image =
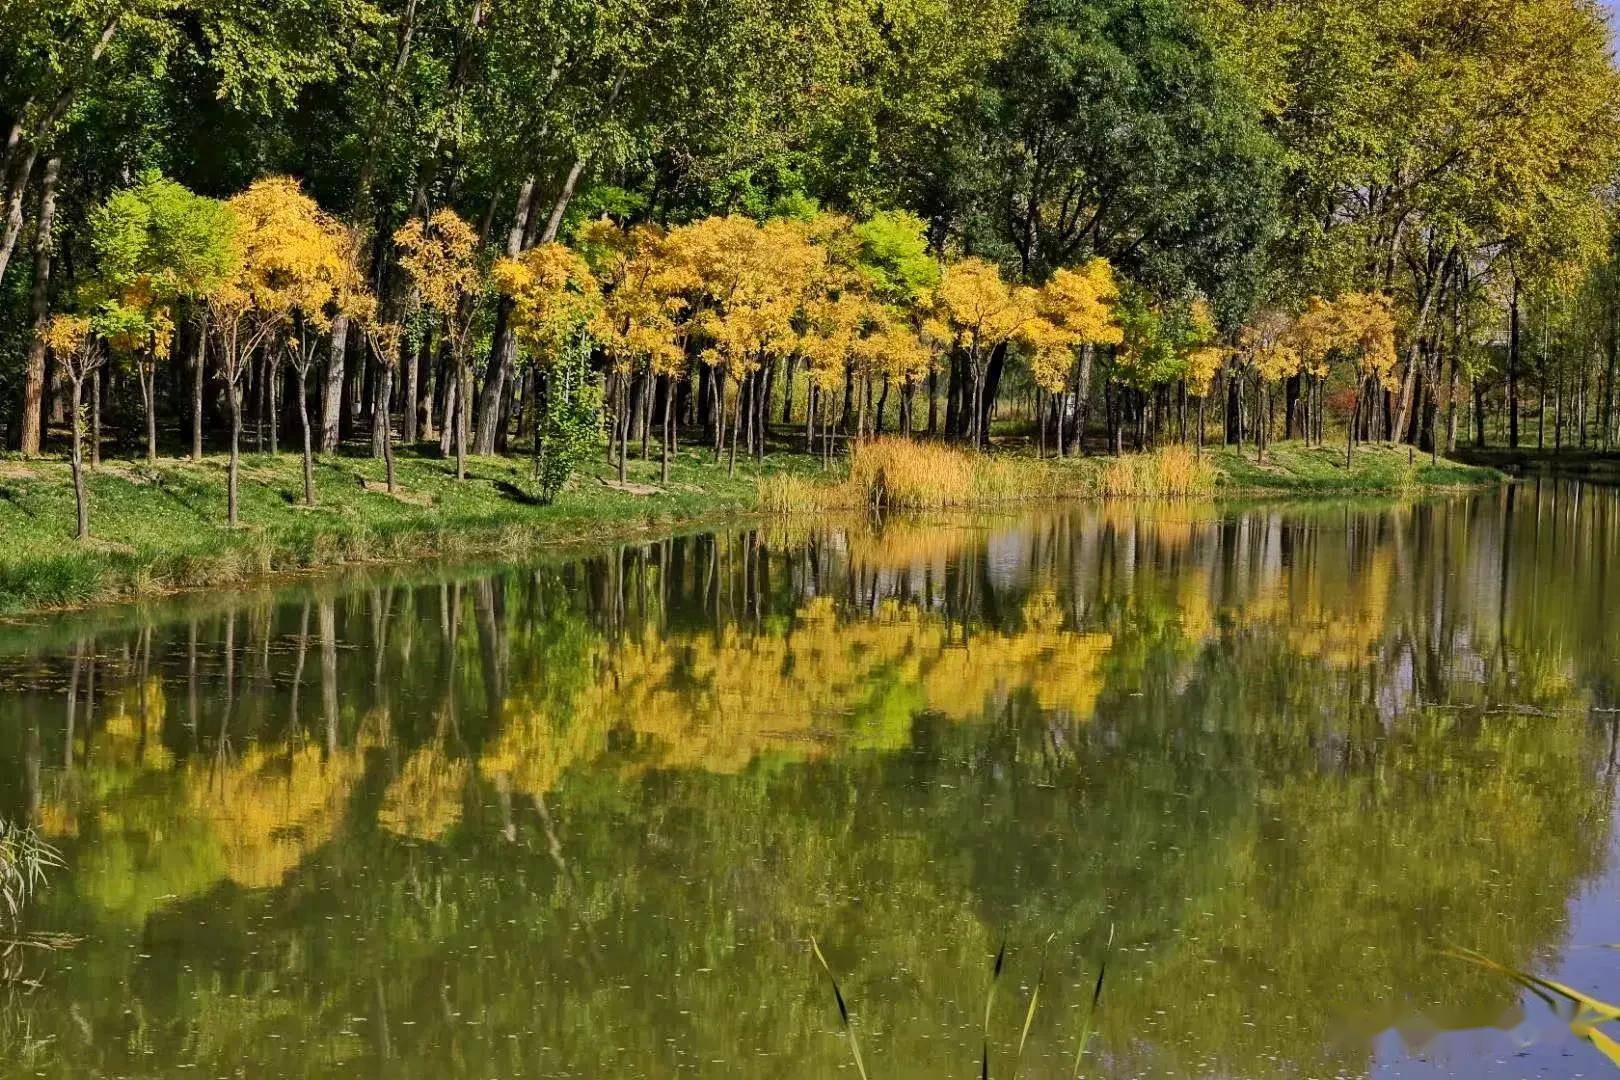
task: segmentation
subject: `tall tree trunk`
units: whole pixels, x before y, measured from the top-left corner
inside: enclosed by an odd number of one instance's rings
[[[55,126],[67,112],[86,75],[101,60],[125,13],[118,9],[109,17],[79,70],[61,88],[32,131],[25,136],[19,119],[9,134],[5,161],[14,165],[9,174],[0,175],[0,181],[5,184],[6,221],[0,240],[0,282],[3,279],[22,226],[22,206],[40,148],[48,141]],[[27,148],[20,145],[26,136]]]
[[[261,400],[269,430],[269,452],[274,455],[279,453],[279,433],[282,397],[282,378],[279,358],[275,355],[275,351],[271,349],[271,354],[266,360],[264,389]]]
[[[1008,346],[1004,343],[992,350],[983,382],[977,420],[980,437],[979,444],[980,448],[989,447],[991,421],[999,393],[1000,384],[1005,367]]]
[[[1448,359],[1445,429],[1445,448],[1448,455],[1455,454],[1457,446],[1457,399],[1459,372],[1457,361],[1457,355],[1461,347],[1460,341],[1454,340],[1454,347]]]
[[[402,436],[407,447],[414,445],[418,437],[418,421],[420,374],[430,344],[425,340],[420,347],[402,356],[401,361],[405,371],[405,381],[402,405]]]
[[[471,371],[464,358],[458,356],[456,363],[458,384],[456,397],[457,405],[455,416],[456,427],[455,436],[456,466],[456,477],[458,481],[465,479],[468,432],[472,382]]]
[[[1416,398],[1416,384],[1425,343],[1424,334],[1436,296],[1444,289],[1449,272],[1450,258],[1449,253],[1442,264],[1444,269],[1437,271],[1439,281],[1434,280],[1434,274],[1425,284],[1407,352],[1406,366],[1393,433],[1396,439],[1410,440],[1409,427]]]
[[[149,466],[156,467],[156,410],[157,406],[155,388],[156,356],[148,356],[145,366],[137,364],[136,375],[142,397],[145,412],[147,453]]]
[[[619,376],[619,384],[616,432],[618,445],[617,458],[617,476],[621,484],[627,481],[627,465],[630,416],[632,410],[631,377],[627,372]]]
[[[383,453],[387,491],[393,495],[396,489],[394,452],[394,438],[392,430],[392,407],[391,402],[394,368],[385,364],[380,379],[383,389],[378,402],[380,413],[374,422],[380,427],[383,438]]]
[[[1519,402],[1518,381],[1521,352],[1520,299],[1520,282],[1516,273],[1513,277],[1510,305],[1509,343],[1507,373],[1507,402],[1509,417],[1509,444],[1512,449],[1519,449]]]
[[[1080,454],[1085,454],[1084,440],[1089,420],[1094,366],[1094,346],[1088,342],[1082,346],[1079,369],[1075,384],[1074,395],[1074,405],[1075,415],[1070,440]]]
[[[203,450],[203,411],[206,368],[206,356],[208,331],[206,307],[201,307],[197,319],[197,340],[194,349],[192,371],[192,444],[191,457],[194,462],[201,462]]]
[[[456,399],[459,388],[459,380],[454,370],[453,360],[446,349],[442,348],[437,379],[441,393],[439,447],[441,457],[449,459],[454,449],[456,425],[455,421]]]
[[[676,392],[673,376],[666,376],[666,388],[664,398],[663,423],[663,432],[660,468],[662,485],[667,486],[669,483],[672,442],[674,403]]]
[[[91,375],[91,401],[90,405],[91,421],[91,436],[90,461],[92,469],[99,468],[101,460],[101,420],[102,378],[99,368]]]
[[[1601,446],[1606,451],[1610,449],[1614,435],[1614,420],[1617,370],[1620,366],[1620,319],[1612,305],[1609,314],[1607,347],[1602,412],[1602,431]]]
[[[510,298],[502,297],[497,307],[489,357],[486,366],[484,383],[479,402],[475,452],[488,455],[495,451],[496,434],[505,388],[515,365],[516,342],[510,326],[512,306]],[[507,237],[505,253],[508,258],[517,257],[524,248],[537,191],[537,177],[531,173],[522,183],[514,210],[513,222]]]
[[[349,319],[347,315],[340,314],[334,318],[329,336],[328,357],[321,410],[321,453],[330,454],[337,450],[341,437],[344,382],[348,374],[346,361],[348,353]]]
[[[349,322],[346,316],[340,315],[334,319],[329,340],[328,357],[321,414],[322,425],[320,446],[322,453],[329,454],[337,450],[341,438],[345,383],[348,374],[346,360],[348,353]]]
[[[240,439],[242,426],[241,391],[238,372],[236,376],[228,376],[227,394],[231,413],[231,429],[228,465],[228,525],[234,529],[239,524],[238,505],[238,486],[240,451]]]
[[[4,224],[0,228],[0,282],[2,282],[11,257],[24,226],[24,203],[37,160],[38,149],[36,144],[30,144],[20,155],[16,168],[16,175],[10,181],[6,195]]]
[[[1285,438],[1290,440],[1300,438],[1304,427],[1301,421],[1301,390],[1304,379],[1303,374],[1297,373],[1285,379],[1284,388]]]
[[[307,365],[301,364],[297,369],[297,386],[298,410],[301,423],[302,439],[302,464],[304,501],[306,506],[315,506],[313,475],[313,450],[307,398]]]
[[[82,437],[83,429],[82,406],[83,376],[70,376],[71,387],[70,420],[72,437],[70,455],[70,461],[76,508],[76,538],[82,542],[89,538],[89,530],[87,504],[83,471]]]
[[[34,254],[34,278],[31,291],[30,310],[33,335],[30,341],[25,365],[23,390],[20,406],[18,448],[25,456],[37,456],[42,450],[42,409],[44,392],[46,351],[43,335],[49,320],[49,288],[54,252],[53,234],[57,184],[62,158],[56,154],[47,161],[42,177]]]
[[[539,241],[542,245],[556,240],[566,211],[574,195],[577,184],[586,166],[588,158],[586,154],[578,154],[573,160],[554,203]],[[617,85],[609,102],[617,92]]]
[[[372,457],[380,460],[385,457],[388,434],[380,419],[391,413],[392,368],[379,360],[377,373],[373,383],[372,424],[371,431]]]

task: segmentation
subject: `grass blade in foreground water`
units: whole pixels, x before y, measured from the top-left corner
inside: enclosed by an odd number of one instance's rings
[[[1004,967],[1006,948],[1005,938],[1003,938],[994,961],[985,1004],[981,1049],[981,1080],[988,1080],[988,1037],[991,1015],[999,978]]]
[[[865,1069],[855,1032],[851,1023],[846,1003],[838,983],[820,949],[816,940],[812,935],[811,942],[814,953],[832,985],[844,1030],[849,1041],[854,1062],[861,1080],[868,1080],[868,1075]]]
[[[1057,933],[1050,934],[1043,945],[1037,979],[1034,985],[1016,1052],[1010,1080],[1016,1080],[1021,1064],[1022,1058],[1044,984],[1047,959],[1047,951]]]
[[[1078,1041],[1073,1074],[1074,1080],[1078,1080],[1081,1075],[1082,1060],[1093,1033],[1093,1024],[1103,988],[1109,954],[1115,932],[1111,925],[1108,941],[1099,969],[1092,996],[1083,1022]]]
[[[1620,1019],[1620,1007],[1592,997],[1568,986],[1498,962],[1471,949],[1455,946],[1443,950],[1443,955],[1466,962],[1503,976],[1531,991],[1556,1011],[1559,999],[1575,1007],[1575,1012],[1569,1021],[1570,1032],[1589,1043],[1615,1065],[1620,1067],[1620,1043],[1595,1025]]]

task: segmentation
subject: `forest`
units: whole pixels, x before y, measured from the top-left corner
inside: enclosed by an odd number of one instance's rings
[[[1605,12],[1588,0],[266,0],[1,0],[0,393],[8,448],[70,458],[81,539],[89,534],[82,472],[110,454],[137,461],[224,454],[229,523],[237,524],[240,453],[302,452],[304,502],[314,503],[316,455],[376,455],[394,491],[394,448],[451,459],[459,480],[469,455],[531,454],[538,500],[549,502],[584,455],[662,457],[661,483],[683,438],[730,462],[774,448],[834,456],[876,435],[932,437],[978,448],[1010,440],[1046,457],[1215,441],[1231,444],[1399,442],[1438,456],[1463,443],[1608,450],[1620,436],[1615,404],[1620,305],[1615,182],[1620,153],[1620,90]]]

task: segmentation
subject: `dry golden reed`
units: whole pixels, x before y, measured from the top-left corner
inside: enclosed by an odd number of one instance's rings
[[[758,506],[767,513],[788,514],[871,508],[929,510],[1084,496],[1176,498],[1209,495],[1214,491],[1216,468],[1178,445],[1118,458],[1057,461],[980,453],[937,442],[891,438],[855,444],[845,477],[826,481],[781,472],[761,477],[757,486]]]
[[[1098,493],[1106,497],[1140,497],[1173,498],[1209,495],[1213,492],[1216,475],[1215,467],[1185,446],[1173,445],[1147,452],[1110,458],[1104,465],[1098,480]]]

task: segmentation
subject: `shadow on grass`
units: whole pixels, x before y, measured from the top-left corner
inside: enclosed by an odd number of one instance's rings
[[[497,478],[492,481],[494,487],[503,497],[525,506],[538,507],[546,505],[539,497],[509,480]]]

